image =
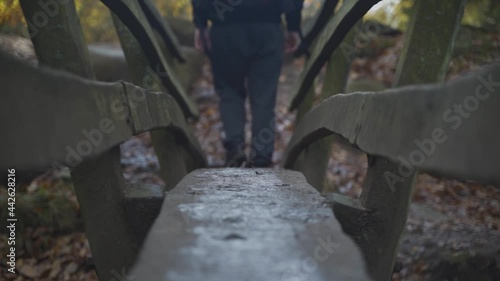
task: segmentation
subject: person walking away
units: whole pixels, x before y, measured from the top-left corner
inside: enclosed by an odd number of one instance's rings
[[[271,167],[275,136],[275,109],[277,88],[283,59],[283,53],[293,53],[300,45],[300,29],[303,0],[192,0],[194,23],[196,27],[195,36],[195,48],[206,53],[211,61],[215,89],[220,99],[220,113],[225,134],[223,142],[226,152],[226,166],[241,166],[245,161],[256,167]],[[247,90],[250,102],[252,121],[252,149],[248,161],[245,152],[245,102]],[[282,31],[282,13],[286,16],[286,32]],[[212,28],[207,29],[209,20]]]

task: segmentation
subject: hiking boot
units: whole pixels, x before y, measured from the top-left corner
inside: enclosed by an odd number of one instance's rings
[[[246,155],[244,154],[238,153],[231,157],[232,156],[225,158],[227,159],[225,165],[225,167],[242,167],[243,165],[246,161]]]
[[[247,168],[272,168],[272,166],[273,166],[271,162],[261,163],[257,163],[251,160],[250,160],[246,162],[244,167]]]

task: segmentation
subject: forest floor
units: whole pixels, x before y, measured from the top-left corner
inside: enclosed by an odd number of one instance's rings
[[[404,281],[434,280],[439,281],[453,281],[500,280],[500,189],[490,186],[421,174],[417,180],[413,201],[398,256],[399,272],[393,275],[393,280]],[[87,240],[82,230],[78,204],[67,171],[62,170],[44,175],[21,187],[23,198],[18,206],[19,210],[24,213],[26,218],[33,217],[37,220],[20,231],[21,244],[17,266],[19,274],[13,275],[3,272],[0,276],[8,280],[97,280],[94,272]],[[197,101],[200,111],[200,120],[192,126],[210,165],[215,166],[222,165],[224,152],[221,141],[222,133],[216,97],[208,65],[206,65],[200,78],[193,87],[191,95]],[[375,45],[378,41],[373,42],[365,48],[375,50],[371,56],[354,59],[350,76],[351,84],[361,81],[367,91],[382,85],[388,87],[392,82],[402,43],[402,36],[390,38],[391,44],[380,47]],[[327,171],[327,192],[333,190],[354,197],[359,195],[367,167],[365,155],[334,143]],[[122,165],[126,179],[133,182],[162,184],[158,174],[159,166],[148,134],[143,134],[133,138],[122,145]],[[276,112],[277,128],[276,149],[273,160],[277,167],[282,159],[285,147],[293,132],[296,114],[287,111],[287,106],[290,94],[303,66],[303,60],[289,60],[285,64],[281,75]],[[463,73],[500,58],[500,52],[483,54],[469,52],[454,56],[447,79],[454,79]],[[0,253],[6,253],[6,237],[4,233],[0,237]],[[500,49],[500,38],[496,35],[490,38],[496,48]],[[481,48],[483,43],[476,40],[471,46]],[[117,272],[116,280],[120,280],[121,272]],[[0,188],[0,196],[4,195],[4,190]],[[249,125],[246,129],[249,139]],[[1,268],[5,268],[4,259]]]

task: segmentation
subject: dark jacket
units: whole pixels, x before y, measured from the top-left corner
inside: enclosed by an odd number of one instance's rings
[[[301,12],[304,0],[192,0],[193,8],[193,16],[195,25],[199,28],[207,27],[207,23],[210,19],[213,25],[227,25],[237,23],[262,22],[270,22],[281,23],[281,14],[285,13],[286,17],[288,30],[297,32],[300,28],[301,18]]]

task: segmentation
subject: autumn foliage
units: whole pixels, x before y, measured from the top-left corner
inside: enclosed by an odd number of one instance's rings
[[[87,42],[118,42],[110,16],[109,11],[100,0],[75,0],[76,5],[82,27],[86,36]],[[26,25],[20,5],[18,0],[0,0],[0,33],[22,35],[26,35]],[[163,16],[168,17],[190,18],[191,12],[190,0],[154,0],[155,5]]]

